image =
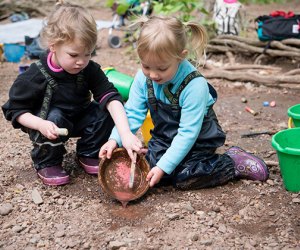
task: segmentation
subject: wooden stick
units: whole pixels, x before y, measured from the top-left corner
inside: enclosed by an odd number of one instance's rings
[[[67,136],[68,134],[68,129],[64,128],[57,128],[55,132],[60,136]]]
[[[129,184],[129,188],[133,188],[134,179],[136,164],[137,153],[135,152],[133,152],[134,159],[135,160],[131,162],[130,177]]]

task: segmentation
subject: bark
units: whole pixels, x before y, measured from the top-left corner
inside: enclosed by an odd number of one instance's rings
[[[293,76],[287,75],[278,75],[266,76],[260,75],[255,72],[256,73],[246,72],[234,72],[226,70],[217,69],[208,72],[204,74],[205,77],[209,79],[216,78],[223,78],[232,81],[243,81],[247,82],[249,81],[257,83],[266,85],[267,86],[278,86],[278,84],[299,84],[300,82],[300,76],[298,75]]]

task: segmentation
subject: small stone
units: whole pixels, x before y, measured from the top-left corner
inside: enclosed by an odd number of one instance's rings
[[[222,233],[226,233],[227,229],[225,225],[223,224],[221,224],[218,229],[218,231]]]
[[[198,241],[199,237],[199,235],[198,234],[194,234],[191,236],[191,240],[194,241]]]
[[[168,220],[174,220],[179,219],[179,214],[170,214],[166,216],[170,219]]]
[[[300,203],[300,198],[293,198],[292,201],[294,203]]]
[[[12,228],[13,232],[14,232],[18,233],[22,231],[23,229],[21,226],[17,225]]]
[[[270,211],[269,214],[270,216],[274,216],[276,213],[274,211]]]
[[[1,205],[0,208],[0,215],[4,216],[9,214],[13,209],[12,205],[9,203],[5,203]]]
[[[59,205],[63,205],[64,204],[64,200],[60,198],[57,200],[57,202]]]
[[[212,240],[202,240],[201,239],[200,244],[203,245],[207,246],[212,245]]]
[[[247,99],[244,97],[242,97],[241,100],[242,103],[247,103]]]
[[[62,230],[56,232],[55,236],[59,238],[65,236],[65,232]]]
[[[38,205],[43,204],[43,200],[38,190],[37,189],[33,189],[32,192],[32,199],[34,203]]]
[[[117,241],[110,241],[108,247],[109,249],[114,250],[122,248],[120,247],[125,247],[126,245],[126,243],[125,242]]]

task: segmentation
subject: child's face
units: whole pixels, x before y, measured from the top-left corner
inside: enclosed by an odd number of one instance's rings
[[[53,52],[52,61],[59,66],[69,73],[72,74],[77,74],[87,66],[91,57],[91,52],[86,50],[86,49],[79,41],[75,39],[73,42],[69,42],[60,44],[55,44],[50,46],[50,50]]]
[[[171,80],[177,71],[180,60],[175,58],[168,58],[168,60],[162,60],[158,57],[154,56],[145,56],[141,61],[142,70],[145,76],[153,81],[154,81],[159,84],[162,84],[166,82]]]

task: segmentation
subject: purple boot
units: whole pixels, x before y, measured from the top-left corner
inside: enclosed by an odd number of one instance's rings
[[[242,178],[248,179],[252,180],[265,181],[267,180],[269,176],[269,172],[267,167],[263,160],[255,156],[236,146],[229,148],[225,153],[228,155],[234,160],[235,164],[235,172],[237,177]]]
[[[78,157],[79,164],[80,164],[83,169],[84,169],[86,173],[94,175],[97,175],[99,170],[99,159],[90,158],[86,157]]]
[[[63,185],[69,183],[70,179],[68,174],[66,172],[62,167],[61,165],[55,165],[57,166],[52,166],[37,170],[37,174],[42,180],[44,184],[52,186],[56,186]]]

